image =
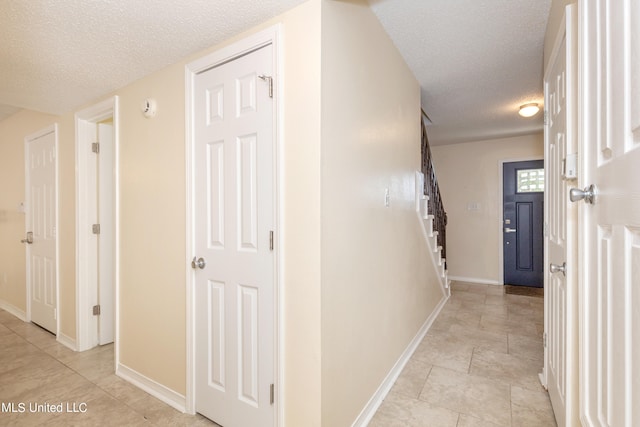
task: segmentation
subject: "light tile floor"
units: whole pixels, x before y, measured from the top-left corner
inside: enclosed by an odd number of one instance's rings
[[[181,413],[114,374],[114,345],[107,345],[84,352],[74,352],[57,342],[53,335],[32,324],[23,322],[5,311],[0,310],[0,425],[37,426],[218,426],[205,418]],[[30,412],[31,404],[52,405],[56,408],[61,402],[64,413],[42,412]],[[66,412],[85,409],[86,403],[86,412]]]
[[[371,422],[369,427],[430,427],[491,427],[500,426],[529,427],[556,426],[548,394],[540,384],[538,376],[543,364],[543,298],[537,297],[503,294],[503,287],[453,282],[451,297],[408,363]]]
[[[542,366],[543,298],[503,294],[502,287],[461,283],[452,283],[452,295],[371,422],[370,427],[427,427],[556,426],[548,395],[539,384],[537,375]],[[22,321],[0,309],[0,402],[4,405],[0,414],[0,425],[36,426],[101,425],[159,426],[217,426],[204,417],[182,414],[114,374],[113,345],[108,345],[78,354],[56,342],[54,337],[36,326]],[[86,413],[29,413],[29,403],[76,405],[86,403]],[[10,403],[27,405],[24,413],[8,411]]]

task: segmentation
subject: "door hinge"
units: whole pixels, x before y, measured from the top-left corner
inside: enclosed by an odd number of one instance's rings
[[[99,235],[101,230],[100,229],[100,224],[93,224],[92,227],[92,233],[98,235]]]
[[[547,346],[547,334],[545,331],[543,334],[543,347],[546,348]]]
[[[270,387],[270,404],[273,405],[275,400],[275,395],[274,384],[271,384]]]
[[[271,229],[269,236],[269,246],[271,251],[275,250],[274,249],[274,233]]]
[[[268,82],[269,88],[269,97],[272,98],[273,98],[273,79],[271,76],[261,75],[257,77],[264,81]]]
[[[100,151],[100,144],[97,142],[93,143],[92,144],[92,152],[98,154]]]
[[[100,315],[101,313],[101,306],[99,305],[94,305],[93,308],[93,315]]]

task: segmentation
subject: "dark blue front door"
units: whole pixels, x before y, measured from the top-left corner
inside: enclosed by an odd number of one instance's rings
[[[505,163],[503,167],[503,235],[504,261],[504,283],[510,285],[516,285],[538,287],[543,287],[543,235],[544,169],[543,160]]]

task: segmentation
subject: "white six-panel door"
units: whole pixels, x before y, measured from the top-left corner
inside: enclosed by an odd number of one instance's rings
[[[31,321],[54,333],[57,333],[57,250],[56,244],[57,238],[57,198],[56,181],[57,155],[55,130],[39,136],[26,140],[26,155],[28,208],[26,222],[27,232],[32,234],[32,243],[27,245],[28,263],[28,284],[30,292],[30,309]]]
[[[581,318],[581,404],[580,411],[582,424],[586,426],[621,426],[631,427],[640,425],[640,5],[637,0],[585,0],[580,2],[582,94],[581,143],[583,150],[583,171],[580,175],[580,189],[592,184],[598,188],[594,205],[579,201],[580,216],[581,262],[582,307]]]
[[[576,248],[577,215],[576,208],[568,201],[568,185],[575,184],[571,165],[566,165],[567,157],[577,152],[575,123],[577,111],[576,98],[577,76],[577,11],[575,6],[568,6],[565,13],[565,21],[560,30],[545,74],[544,83],[546,119],[545,130],[545,158],[547,175],[546,184],[546,226],[547,264],[545,268],[545,296],[546,338],[545,365],[547,386],[557,422],[560,427],[573,425],[576,414],[574,386],[577,376],[577,269]],[[565,271],[551,271],[551,266],[565,266]]]
[[[193,93],[194,137],[194,201],[195,293],[196,411],[227,427],[273,425],[274,415],[271,399],[274,377],[274,258],[271,246],[274,217],[273,131],[273,102],[269,94],[269,80],[273,67],[272,45],[268,45],[257,50],[195,76]]]

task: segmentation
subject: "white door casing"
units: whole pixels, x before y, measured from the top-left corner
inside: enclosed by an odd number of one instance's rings
[[[117,237],[119,233],[118,206],[118,97],[114,97],[79,112],[75,114],[76,130],[76,322],[77,328],[76,345],[77,351],[83,351],[111,341],[115,341],[115,364],[119,361],[118,348],[118,318],[117,314],[118,276],[119,266]],[[93,305],[101,304],[100,316],[93,315]],[[99,153],[92,152],[92,143],[100,143]],[[93,224],[100,224],[100,235],[93,233]]]
[[[274,425],[273,388],[275,381],[275,282],[275,258],[272,244],[275,230],[274,105],[270,93],[274,68],[273,44],[267,44],[193,76],[193,256],[204,259],[204,264],[193,269],[195,328],[195,410],[227,427],[251,425]]]
[[[580,281],[583,292],[581,297],[580,330],[581,363],[580,367],[581,423],[586,426],[640,426],[640,44],[640,3],[634,0],[585,0],[580,3],[580,61],[581,81],[580,148],[582,155],[579,189],[593,184],[597,187],[595,205],[579,201]]]
[[[26,214],[26,232],[31,234],[28,238],[32,243],[26,243],[27,259],[27,319],[56,334],[58,330],[57,314],[58,300],[58,282],[57,237],[58,221],[57,148],[57,126],[27,137],[25,142],[26,190],[27,209]]]
[[[544,77],[545,109],[545,160],[546,164],[545,221],[547,231],[545,235],[546,256],[545,269],[545,332],[546,336],[545,363],[546,384],[559,427],[572,425],[577,414],[574,387],[577,376],[577,209],[568,199],[568,187],[576,183],[574,174],[567,170],[567,156],[577,153],[576,128],[577,108],[576,101],[577,73],[577,6],[571,5],[566,8],[564,18]],[[551,272],[551,264],[565,267],[565,272]]]

